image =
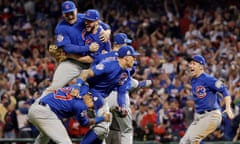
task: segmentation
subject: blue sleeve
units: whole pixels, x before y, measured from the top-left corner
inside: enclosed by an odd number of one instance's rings
[[[104,56],[103,55],[105,54],[101,54],[97,55],[93,60],[92,66],[93,64],[93,66],[97,64],[102,60]]]
[[[108,66],[108,64],[109,63],[101,62],[99,64],[92,66],[92,70],[93,70],[95,76],[96,76],[109,73],[112,71],[112,67]]]
[[[139,88],[143,88],[146,87],[146,80],[142,80],[144,81],[140,81],[138,85]]]
[[[78,121],[79,122],[81,126],[88,126],[90,121],[89,121],[86,110],[85,111],[81,103],[77,103],[79,104],[75,104],[73,109],[74,109],[75,116]]]
[[[89,46],[80,46],[72,44],[68,44],[64,46],[63,47],[64,51],[68,53],[77,54],[83,54],[89,51]]]
[[[100,26],[103,26],[101,27],[105,30],[110,29],[110,26],[102,21],[99,22]]]
[[[122,85],[118,87],[118,91],[117,100],[119,106],[121,107],[125,107],[126,105],[126,96],[128,92],[129,88],[129,83],[126,81],[127,82]]]
[[[209,79],[207,83],[207,84],[209,87],[217,92],[221,93],[224,97],[227,96],[231,95],[230,94],[226,86],[221,80],[217,80],[216,78],[210,77],[209,78]]]
[[[137,61],[134,61],[133,67],[130,69],[130,75],[133,75],[135,73],[138,63]]]
[[[126,105],[126,94],[128,93],[124,92],[118,92],[118,98],[117,96],[118,105],[121,107],[125,107]]]
[[[103,44],[105,45],[104,47],[105,49],[104,48],[105,51],[110,52],[111,50],[111,45],[110,41],[107,42]]]
[[[80,45],[72,44],[70,37],[69,37],[67,32],[64,26],[57,26],[55,31],[56,35],[56,40],[57,38],[56,43],[57,47],[62,48],[63,48],[63,49],[66,53],[79,54],[83,54],[89,51],[89,46],[85,45]]]

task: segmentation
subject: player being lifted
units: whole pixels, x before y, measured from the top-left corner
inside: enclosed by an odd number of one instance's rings
[[[222,120],[221,106],[219,104],[219,98],[218,93],[221,93],[224,98],[225,104],[225,112],[230,119],[234,117],[231,108],[231,97],[226,87],[222,81],[215,78],[211,76],[204,72],[204,68],[206,64],[205,58],[200,55],[195,55],[190,59],[189,68],[190,73],[192,77],[191,81],[192,89],[192,98],[195,103],[195,116],[193,121],[180,141],[180,144],[200,144],[200,142],[217,128],[220,124]]]
[[[86,61],[85,57],[88,52],[94,52],[98,51],[99,47],[98,43],[93,41],[90,43],[85,44],[85,38],[83,34],[83,30],[85,29],[84,18],[86,14],[78,13],[75,4],[71,1],[66,1],[62,3],[62,8],[63,20],[58,23],[55,29],[56,40],[56,44],[55,49],[62,51],[59,57],[64,57],[64,60],[60,61],[56,70],[55,71],[51,85],[47,88],[43,94],[43,97],[48,92],[50,92],[58,88],[65,86],[69,82],[80,74],[82,69],[89,68],[91,61]],[[103,42],[107,42],[110,36],[111,31],[109,26],[98,19],[98,23],[103,29],[99,34],[99,39],[103,41]]]
[[[102,41],[99,37],[104,30],[101,25],[99,25],[100,20],[100,16],[99,11],[98,11],[94,9],[88,9],[84,14],[84,20],[85,28],[82,33],[83,33],[84,37],[85,44],[88,45],[92,43],[93,42],[97,42],[99,45],[99,49],[95,52],[94,53],[90,52],[89,54],[92,58],[92,60],[94,60],[96,56],[100,54],[109,52],[111,49],[111,45],[110,40],[106,41],[107,42],[102,42]]]

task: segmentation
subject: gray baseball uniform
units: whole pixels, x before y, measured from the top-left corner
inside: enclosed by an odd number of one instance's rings
[[[190,65],[189,63],[190,70],[192,77],[191,81],[192,89],[192,99],[194,100],[195,104],[195,111],[196,113],[193,121],[188,128],[185,134],[180,141],[180,144],[198,144],[206,137],[215,130],[216,130],[219,125],[220,125],[222,118],[220,101],[220,97],[218,95],[220,92],[224,98],[226,106],[227,114],[231,114],[231,108],[230,104],[231,102],[231,98],[227,89],[227,88],[222,81],[218,80],[214,77],[204,72],[204,67],[206,64],[205,58],[200,55],[194,55],[190,60]]]
[[[130,101],[129,94],[127,94],[126,97],[126,106],[128,113],[129,114],[125,117],[123,118],[116,115],[118,114],[113,113],[113,117],[112,121],[118,124],[111,125],[110,130],[112,129],[114,131],[115,129],[115,131],[119,130],[120,132],[121,140],[121,144],[132,144],[133,142],[133,131],[132,118],[132,114],[130,106]],[[117,98],[117,94],[118,95],[116,91],[112,91],[109,96],[109,97],[106,98],[109,104],[110,108],[112,108],[118,106]],[[136,79],[132,78],[131,79],[131,88],[137,88],[139,85],[139,83]],[[144,86],[148,87],[147,86],[151,85],[151,83],[150,81],[146,81],[146,83]],[[108,140],[107,139],[107,144],[113,144],[112,141]],[[110,136],[109,134],[108,139],[111,139],[111,135]]]
[[[194,140],[198,140],[199,141],[203,139],[206,136],[213,132],[221,123],[222,118],[222,114],[221,114],[220,110],[215,110],[213,111],[207,112],[207,111],[203,114],[199,114],[197,113],[195,114],[193,122],[192,122],[187,131],[185,134],[185,136],[181,139],[180,144],[192,144],[190,143]]]
[[[34,144],[48,144],[50,138],[54,141],[60,144],[72,144],[72,142],[68,134],[66,129],[62,123],[62,122],[53,111],[52,112],[49,106],[44,106],[40,105],[37,103],[36,103],[32,105],[29,111],[28,118],[29,116],[29,121],[35,125],[36,127],[37,128],[42,131],[38,136],[35,141]],[[57,135],[56,133],[57,131]]]

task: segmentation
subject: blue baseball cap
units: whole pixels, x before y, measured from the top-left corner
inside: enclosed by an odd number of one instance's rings
[[[191,59],[190,57],[190,61],[195,61],[201,64],[202,65],[206,65],[206,62],[204,57],[200,55],[194,55]]]
[[[68,87],[72,89],[70,90],[77,89],[80,91],[80,95],[78,96],[83,96],[88,93],[89,89],[89,86],[85,84],[81,85],[75,84],[72,85]]]
[[[90,9],[86,11],[84,17],[84,19],[91,21],[93,21],[100,20],[100,16],[99,11],[98,11],[94,9]]]
[[[118,51],[118,57],[132,56],[136,56],[141,55],[139,53],[135,52],[134,48],[131,46],[128,45],[120,47],[120,49]]]
[[[76,11],[76,7],[74,3],[75,2],[70,1],[66,1],[62,3],[62,13],[66,13],[73,12],[75,9]]]
[[[113,39],[114,43],[115,44],[119,44],[132,43],[132,40],[129,39],[125,33],[119,33],[115,34]]]
[[[88,94],[92,96],[94,104],[94,108],[97,109],[101,108],[104,104],[104,99],[102,95],[101,94],[101,93],[94,91],[96,90],[90,89],[88,93]]]

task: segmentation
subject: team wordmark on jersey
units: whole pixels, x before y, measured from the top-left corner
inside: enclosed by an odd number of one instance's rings
[[[200,85],[201,86],[197,86],[195,90],[196,90],[196,93],[194,94],[196,94],[198,98],[202,98],[206,96],[206,88],[205,87]]]

